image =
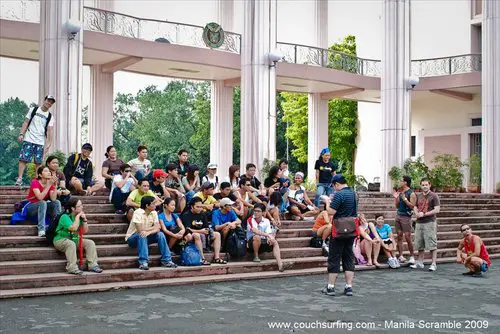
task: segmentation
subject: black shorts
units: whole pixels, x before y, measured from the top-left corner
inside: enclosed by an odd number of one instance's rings
[[[290,205],[287,209],[290,213],[291,212],[291,208],[294,207],[295,207],[300,210],[301,213],[303,214],[310,211],[307,207],[303,209],[298,206],[294,204]]]
[[[267,243],[267,238],[261,238],[261,244],[258,252],[261,253],[267,252],[271,252],[273,251],[273,247]],[[248,240],[247,245],[249,251],[253,252],[253,240],[254,236],[253,236]]]

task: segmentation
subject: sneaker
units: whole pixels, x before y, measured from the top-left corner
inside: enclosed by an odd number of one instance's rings
[[[322,245],[322,248],[324,252],[327,256],[329,253],[329,245],[325,243]]]
[[[423,269],[424,267],[424,266],[423,262],[416,261],[416,263],[412,265],[408,266],[412,269]]]
[[[104,271],[97,265],[89,269],[90,272],[98,273],[102,273]]]
[[[400,261],[399,263],[398,259],[394,258],[394,262],[396,266],[396,268],[400,268],[401,266]]]
[[[255,262],[260,263],[261,261],[262,260],[258,257],[254,257],[253,262]]]
[[[405,263],[406,262],[406,258],[403,256],[401,256],[397,259],[399,263]]]
[[[462,273],[463,276],[471,276],[475,275],[475,272],[471,271],[467,272]]]
[[[334,286],[333,288],[328,288],[328,284],[325,288],[323,288],[321,292],[326,295],[331,296],[335,296],[335,290]]]
[[[397,268],[397,266],[394,258],[389,258],[387,264],[388,264],[390,268],[395,269]]]
[[[116,209],[115,214],[122,215],[124,214],[124,211],[122,210],[117,210]]]
[[[21,186],[23,185],[23,181],[22,177],[17,177],[15,182],[15,186]]]
[[[483,272],[475,272],[470,276],[478,278],[483,276],[482,273]]]
[[[43,230],[38,232],[38,237],[45,237],[46,236],[46,232]]]
[[[353,292],[352,287],[345,287],[344,292],[345,295],[348,296],[353,296]]]
[[[70,274],[77,275],[82,275],[83,273],[84,272],[78,269],[76,269],[72,271],[67,272]]]
[[[147,263],[143,263],[145,264],[140,264],[139,267],[140,270],[149,270],[149,267]]]
[[[162,262],[161,265],[162,267],[169,268],[177,268],[177,264],[173,263],[175,262],[169,261],[171,262]]]
[[[437,270],[437,265],[434,263],[432,263],[428,269],[429,271],[433,272]]]
[[[415,264],[415,260],[413,256],[412,255],[409,259],[408,263],[411,265]]]

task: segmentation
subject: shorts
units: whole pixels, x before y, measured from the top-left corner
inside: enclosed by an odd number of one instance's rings
[[[402,231],[403,233],[412,232],[412,220],[411,216],[397,215],[396,214],[395,220],[395,224],[396,232]]]
[[[318,237],[317,232],[318,231],[313,231],[312,234],[312,238],[317,238]]]
[[[437,221],[432,221],[427,223],[417,223],[415,230],[415,248],[419,251],[430,250],[428,251],[437,250]]]
[[[85,189],[89,187],[91,187],[95,185],[95,181],[93,180],[90,181],[89,184],[86,183],[83,178],[77,178],[80,182],[82,185],[83,189]],[[73,186],[74,187],[72,183],[71,186]],[[71,184],[71,179],[70,182]]]
[[[19,161],[21,161],[29,163],[33,161],[34,159],[35,164],[40,165],[42,164],[43,160],[44,146],[23,141],[21,150],[19,156]]]
[[[483,262],[480,267],[481,272],[486,272],[488,271],[489,267],[487,262],[483,260]]]
[[[268,252],[272,252],[273,251],[273,247],[267,243],[267,238],[261,238],[261,244],[258,251],[260,253]],[[249,251],[253,252],[253,237],[255,236],[253,236],[248,240],[247,245]]]

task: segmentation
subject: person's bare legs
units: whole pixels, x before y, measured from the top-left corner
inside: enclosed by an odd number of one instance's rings
[[[104,185],[103,183],[99,181],[95,181],[95,184],[90,188],[90,192],[93,193],[101,189],[101,187],[102,189]]]
[[[283,264],[281,258],[280,250],[278,242],[274,239],[273,238],[270,242],[270,244],[273,248],[273,254],[277,262],[279,271],[283,271]]]
[[[259,251],[261,244],[261,238],[258,236],[254,235],[252,239],[252,244],[254,256],[254,258],[258,258],[259,256]]]
[[[346,271],[344,272],[346,283],[346,285],[348,285],[352,286],[352,284],[354,276],[354,272],[352,271]]]
[[[278,227],[281,225],[280,217],[278,208],[274,207],[276,208],[271,209],[270,212],[271,216],[272,216],[276,223],[275,225]]]
[[[214,238],[214,257],[215,259],[219,259],[220,258],[221,240],[221,236],[219,232],[215,231],[213,232]]]
[[[373,243],[368,240],[365,239],[361,241],[361,248],[365,253],[368,259],[367,264],[368,265],[373,265],[372,258]]]
[[[410,257],[414,257],[414,247],[413,245],[411,232],[405,232],[404,235],[404,237],[406,241],[410,255]]]
[[[397,233],[397,247],[398,255],[399,257],[403,256],[403,242],[404,236],[403,231],[399,230]]]
[[[24,171],[26,167],[27,162],[23,161],[19,161],[18,170],[18,177],[22,178],[22,177],[24,173]]]
[[[430,251],[432,256],[432,263],[434,263],[435,264],[437,260],[437,249],[432,250]]]
[[[380,263],[378,261],[378,257],[380,252],[381,244],[379,243],[374,243],[373,246],[373,264],[376,266],[380,266]]]
[[[77,194],[82,194],[84,191],[82,183],[76,177],[72,177],[71,180],[71,184],[74,188]]]
[[[173,237],[167,237],[168,241],[168,245],[170,250],[172,250],[172,249],[176,244],[178,240],[179,239],[177,239]]]
[[[304,218],[300,210],[295,206],[291,206],[290,208],[291,214],[295,216],[296,219],[294,220],[303,220]]]

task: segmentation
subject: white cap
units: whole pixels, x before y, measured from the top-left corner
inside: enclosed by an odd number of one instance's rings
[[[212,169],[217,168],[217,164],[212,162],[211,162],[207,165],[207,169]]]
[[[223,198],[220,202],[220,206],[223,207],[227,205],[232,205],[236,202],[234,202],[230,199],[226,197],[227,198]]]

